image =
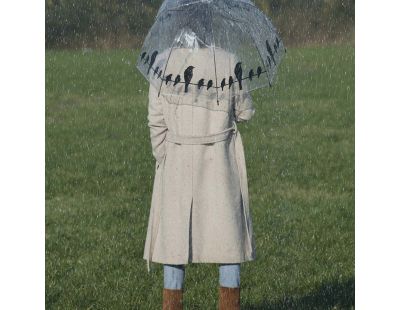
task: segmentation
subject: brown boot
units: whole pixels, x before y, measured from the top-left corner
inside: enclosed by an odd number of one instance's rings
[[[219,310],[240,310],[240,287],[234,288],[224,287],[220,286],[219,289]]]
[[[164,288],[163,291],[163,306],[162,310],[183,310],[183,290],[181,289],[168,289]]]

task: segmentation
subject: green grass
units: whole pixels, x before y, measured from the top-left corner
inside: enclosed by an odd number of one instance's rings
[[[162,264],[153,264],[155,271],[148,275],[143,254],[154,173],[154,161],[152,157],[147,124],[147,84],[134,67],[136,56],[128,50],[83,52],[77,51],[46,51],[46,309],[161,309],[163,281]],[[243,137],[248,171],[251,211],[256,241],[256,261],[241,265],[241,309],[350,309],[354,307],[354,46],[290,49],[280,68],[276,85],[269,89],[259,89],[253,93],[256,113],[250,122],[239,125]],[[216,264],[189,264],[186,269],[184,309],[217,309],[218,270]]]

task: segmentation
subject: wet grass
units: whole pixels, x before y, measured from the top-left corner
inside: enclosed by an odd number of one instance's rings
[[[156,263],[154,273],[148,274],[143,253],[154,173],[147,123],[147,84],[134,67],[136,56],[129,51],[46,51],[46,309],[161,309],[163,279],[162,266]],[[256,261],[242,265],[241,278],[242,289],[241,294],[242,309],[350,309],[354,307],[354,47],[335,47],[290,49],[280,68],[277,84],[270,89],[261,89],[253,92],[256,112],[251,122],[240,125],[246,153],[252,216],[256,241]],[[215,264],[192,264],[187,267],[185,283],[185,309],[217,309],[218,270]]]

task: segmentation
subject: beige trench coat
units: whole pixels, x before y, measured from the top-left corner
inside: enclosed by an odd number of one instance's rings
[[[143,259],[147,260],[147,267],[150,272],[150,261],[166,264],[211,263],[237,263],[255,260],[255,245],[250,210],[245,158],[241,136],[235,123],[249,120],[254,114],[255,110],[249,93],[239,94],[236,82],[228,91],[225,87],[225,94],[220,93],[218,105],[213,97],[195,97],[188,92],[183,96],[158,96],[158,90],[151,83],[149,90],[148,121],[153,156],[156,160],[153,191]],[[218,70],[229,79],[235,64],[235,58],[221,50],[217,50]],[[197,69],[209,61],[209,55],[204,54],[204,60],[197,55],[196,62],[191,61],[195,68],[192,82],[208,73]],[[174,52],[175,57],[184,58],[186,51],[182,49]]]

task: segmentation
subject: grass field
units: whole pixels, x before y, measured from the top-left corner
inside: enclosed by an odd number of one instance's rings
[[[162,265],[153,263],[154,271],[148,275],[143,254],[153,181],[155,161],[152,157],[147,122],[147,83],[134,67],[136,55],[129,51],[46,51],[46,309],[161,309],[163,281]],[[256,114],[250,122],[239,125],[244,143],[248,173],[251,211],[256,241],[256,261],[242,264],[241,275],[241,309],[353,309],[354,303],[354,47],[349,46],[290,48],[280,68],[276,85],[269,89],[260,89],[253,92]],[[184,309],[217,309],[218,270],[216,264],[189,264],[186,269]]]

